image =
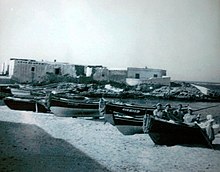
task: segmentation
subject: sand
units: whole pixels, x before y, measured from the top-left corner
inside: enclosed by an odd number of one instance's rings
[[[130,136],[124,136],[113,126],[109,124],[105,124],[102,120],[87,120],[79,118],[57,117],[52,114],[48,114],[9,110],[6,106],[0,106],[0,149],[1,153],[0,158],[0,171],[90,171],[120,171],[124,172],[131,171],[187,171],[208,171],[217,172],[220,168],[220,138],[219,134],[214,141],[215,150],[202,147],[190,147],[177,145],[171,147],[155,145],[151,140],[147,134],[138,134]]]

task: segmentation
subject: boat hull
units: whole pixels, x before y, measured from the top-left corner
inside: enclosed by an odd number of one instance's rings
[[[108,103],[106,104],[106,108],[105,110],[107,114],[117,113],[121,113],[132,116],[139,115],[144,116],[146,114],[152,114],[154,109],[156,108],[149,107],[137,106],[133,105],[119,104]]]
[[[101,116],[99,112],[99,106],[98,102],[96,103],[95,103],[77,102],[69,100],[64,100],[66,99],[60,100],[56,99],[55,101],[55,99],[51,101],[50,109],[52,113],[53,113],[57,116],[64,117],[99,117]]]
[[[9,96],[12,96],[11,89],[10,90],[9,85],[4,85],[0,84],[0,99],[2,99]]]
[[[15,98],[6,97],[4,100],[4,103],[11,109],[15,110],[30,111],[37,112],[41,112],[46,113],[51,111],[44,105],[34,100],[25,99]]]
[[[31,95],[31,91],[29,90],[19,89],[15,88],[11,88],[11,93],[15,96],[30,96]]]
[[[85,109],[79,108],[73,107],[75,108],[70,108],[55,106],[51,106],[50,109],[53,114],[60,117],[100,117],[98,109]]]
[[[147,126],[147,132],[154,143],[160,145],[166,145],[170,146],[179,144],[200,145],[204,145],[212,148],[212,145],[205,132],[197,125],[191,126],[184,124],[179,124],[163,120],[153,118],[153,117],[148,116]]]
[[[143,118],[139,117],[140,118],[135,118],[123,116],[112,114],[104,114],[105,121],[108,122],[117,128],[123,135],[127,135],[142,134],[144,133],[143,130],[142,126],[143,122]]]
[[[130,135],[139,134],[143,134],[143,128],[141,126],[137,126],[125,125],[116,125],[117,129],[124,135]]]
[[[104,117],[105,117],[105,121],[108,122],[116,127],[121,133],[125,135],[141,134],[145,133],[143,131],[142,125],[143,127],[143,118],[145,114],[147,114],[152,115],[155,108],[139,106],[129,105],[123,104],[119,104],[107,103],[105,108],[105,112]]]

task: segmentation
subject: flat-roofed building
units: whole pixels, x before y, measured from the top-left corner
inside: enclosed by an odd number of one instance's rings
[[[160,69],[155,69],[144,67],[146,68],[142,68],[128,67],[127,70],[127,74],[126,83],[129,85],[136,85],[145,83],[148,84],[155,84],[166,85],[170,85],[170,77],[167,77],[166,74],[166,70]]]
[[[9,75],[12,79],[20,83],[29,83],[43,80],[47,73],[52,73],[56,75],[68,75],[72,77],[76,77],[77,75],[76,68],[78,67],[75,67],[80,65],[75,65],[66,63],[61,63],[54,61],[55,62],[38,61],[29,59],[11,58],[10,60]]]

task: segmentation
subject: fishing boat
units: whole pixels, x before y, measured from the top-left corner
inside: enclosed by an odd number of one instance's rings
[[[150,107],[146,107],[138,105],[129,104],[121,103],[113,103],[110,102],[106,103],[106,113],[121,113],[133,116],[139,115],[143,115],[142,116],[146,114],[147,113],[151,112],[156,108]]]
[[[11,94],[12,92],[13,96],[17,96],[21,97],[30,96],[31,94],[31,89],[19,88],[10,88],[11,90]]]
[[[138,105],[125,104],[111,103],[110,102],[105,104],[105,110],[104,114],[105,122],[108,122],[117,128],[122,134],[127,135],[139,134],[143,134],[143,119],[145,114],[147,114],[151,116],[153,115],[154,107],[145,107]],[[206,109],[214,107],[216,107],[216,105],[212,106],[192,110],[195,112]],[[219,130],[217,125],[214,127],[215,132],[216,134]],[[183,108],[184,114],[186,110],[186,107]],[[215,121],[217,121],[217,117],[214,117]]]
[[[104,117],[105,117],[105,121],[108,122],[114,126],[124,135],[130,135],[139,134],[143,134],[143,130],[142,126],[143,122],[143,116],[138,118],[138,117],[127,116],[123,115],[115,114],[105,114]]]
[[[176,123],[169,121],[164,120],[162,119],[154,118],[153,116],[147,115],[146,116],[146,122],[145,120],[146,126],[146,132],[150,137],[155,144],[160,145],[166,145],[170,146],[179,144],[202,145],[212,148],[213,148],[212,144],[207,135],[205,131],[196,124],[194,125],[189,125],[182,123]]]
[[[116,126],[119,131],[123,134],[125,135],[142,134],[143,132],[143,127],[142,129],[143,122],[143,118],[145,114],[149,114],[152,115],[155,108],[149,107],[145,107],[136,105],[126,104],[110,103],[106,103],[105,107],[105,111],[104,115],[105,119],[105,122],[108,122],[114,126]]]
[[[94,102],[84,97],[83,99],[79,97],[78,99],[77,97],[73,99],[59,98],[52,98],[50,102],[50,108],[51,112],[55,114],[56,116],[65,117],[100,117],[99,110],[99,102]]]
[[[11,89],[8,87],[11,85],[7,84],[0,84],[0,99],[2,99],[9,96],[12,96]]]
[[[46,105],[44,100],[43,99],[39,100],[37,100],[33,98],[23,98],[11,97],[7,97],[3,99],[5,104],[11,109],[16,110],[30,111],[37,112],[41,112],[45,113],[50,112],[49,108]]]

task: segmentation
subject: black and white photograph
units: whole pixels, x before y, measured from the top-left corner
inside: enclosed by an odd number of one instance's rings
[[[219,172],[220,166],[220,0],[43,0],[0,0],[0,171],[7,172],[105,172]]]

